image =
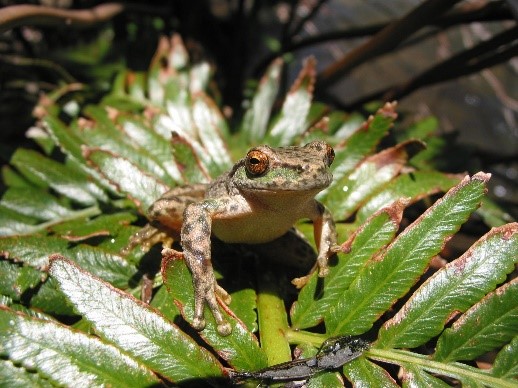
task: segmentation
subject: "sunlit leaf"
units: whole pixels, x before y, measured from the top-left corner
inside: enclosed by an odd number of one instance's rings
[[[273,61],[260,81],[258,88],[250,103],[250,105],[245,114],[242,122],[241,133],[246,136],[251,143],[261,142],[266,133],[267,128],[274,102],[278,92],[283,62],[280,58]]]
[[[34,151],[25,149],[18,149],[12,157],[11,162],[23,175],[33,182],[42,187],[49,187],[79,204],[88,206],[96,203],[98,198],[103,198],[98,187],[89,182],[85,174],[78,171],[72,171],[64,165],[46,157]]]
[[[232,333],[227,336],[222,336],[217,333],[215,321],[209,311],[206,311],[207,327],[200,333],[201,337],[215,349],[219,354],[223,358],[231,365],[238,370],[257,370],[267,366],[266,356],[262,351],[256,338],[235,316],[226,316],[232,327]],[[164,261],[162,268],[164,281],[170,293],[171,297],[181,304],[182,315],[191,321],[194,315],[194,291],[192,283],[192,277],[187,268],[183,260],[177,259],[173,259]]]
[[[445,266],[425,282],[414,294],[398,313],[391,320],[387,321],[379,334],[377,346],[384,348],[391,347],[400,348],[415,347],[427,341],[434,336],[440,333],[448,317],[455,311],[465,311],[478,300],[494,289],[497,284],[505,280],[507,274],[514,269],[514,264],[518,259],[513,253],[518,251],[518,224],[510,224],[502,228],[494,229],[475,244],[461,257]],[[463,341],[458,332],[454,339],[439,341],[438,352],[434,357],[439,360],[452,361],[447,355],[454,350],[459,341]],[[470,325],[469,334],[464,334],[464,339],[469,338],[476,342],[477,325]],[[481,325],[490,332],[490,316],[486,316]],[[482,348],[490,344],[489,338],[479,340],[487,343]],[[496,307],[493,311],[498,315]],[[497,331],[503,336],[503,332]]]
[[[360,357],[348,363],[343,366],[343,371],[346,377],[357,386],[372,387],[382,387],[386,388],[395,387],[399,387],[386,370],[363,357]]]
[[[49,388],[54,386],[51,382],[41,375],[28,370],[23,367],[15,365],[12,361],[0,359],[0,380],[4,386],[12,388]]]
[[[451,328],[446,329],[439,338],[434,359],[446,362],[457,360],[471,360],[488,351],[499,347],[507,343],[518,335],[518,279],[514,279],[488,295],[472,307],[453,324]],[[502,247],[487,246],[485,255],[490,253],[493,259],[491,263],[494,267],[498,267],[497,257],[501,257],[496,250]],[[507,257],[512,258],[512,252],[518,252],[518,242],[514,248],[507,250]],[[488,276],[491,271],[485,270],[486,275],[478,275],[481,277]],[[484,291],[481,285],[480,294]],[[500,263],[506,263],[503,258]],[[465,298],[466,294],[460,294]],[[478,285],[474,283],[473,288]]]
[[[155,377],[151,371],[145,368],[113,346],[102,342],[97,338],[88,336],[82,333],[73,331],[67,327],[50,321],[44,321],[19,314],[4,308],[0,308],[0,354],[14,362],[28,369],[37,370],[39,374],[56,384],[68,386],[75,385],[79,381],[90,386],[110,385],[117,386],[140,386],[158,384],[159,380]]]
[[[145,214],[149,206],[164,193],[168,190],[168,186],[153,176],[149,175],[128,160],[112,153],[99,149],[85,149],[85,155],[88,161],[99,170],[102,175],[122,193],[126,193],[135,203],[142,213]]]
[[[409,173],[401,174],[385,186],[382,191],[372,197],[361,207],[357,213],[357,222],[360,222],[377,210],[399,198],[408,198],[412,203],[431,195],[440,192],[446,192],[452,187],[460,181],[462,177],[455,175],[449,175],[434,171],[417,171]]]
[[[492,375],[500,377],[509,378],[509,379],[518,377],[518,336],[515,336],[511,342],[502,348],[495,359],[492,370],[491,371]]]
[[[478,173],[471,178],[467,177],[457,186],[449,191],[443,198],[439,200],[411,225],[404,230],[387,248],[382,256],[371,261],[367,264],[340,301],[330,310],[325,319],[327,331],[334,336],[341,333],[354,334],[359,334],[369,329],[378,316],[394,303],[397,299],[407,292],[424,270],[429,262],[442,248],[446,239],[457,231],[479,204],[485,190],[485,182],[490,178],[487,174]]]
[[[279,117],[270,131],[267,138],[267,143],[273,146],[281,146],[290,144],[307,129],[307,124],[306,119],[310,110],[316,74],[316,64],[314,58],[308,58],[305,62],[295,82],[286,97]]]
[[[337,265],[330,268],[330,273],[323,279],[319,279],[314,273],[307,285],[302,289],[297,300],[291,310],[291,320],[293,328],[304,328],[314,326],[322,319],[325,313],[341,299],[353,280],[357,277],[365,262],[387,245],[393,238],[398,230],[404,208],[404,201],[399,201],[374,215],[355,231],[353,235],[341,246],[346,256],[340,256]]]
[[[195,376],[201,379],[209,379],[221,376],[222,372],[221,366],[209,352],[199,346],[189,337],[147,305],[99,280],[62,257],[55,256],[51,263],[50,272],[76,309],[89,321],[93,324],[97,333],[103,338],[115,344],[144,365],[158,372],[163,376],[173,381],[181,381]]]

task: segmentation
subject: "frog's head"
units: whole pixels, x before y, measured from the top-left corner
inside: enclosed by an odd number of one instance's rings
[[[265,145],[252,148],[247,154],[245,158],[238,162],[231,174],[231,180],[236,187],[245,191],[320,191],[329,185],[333,179],[329,168],[334,158],[334,149],[324,141],[314,141],[301,147],[297,146],[274,148]]]

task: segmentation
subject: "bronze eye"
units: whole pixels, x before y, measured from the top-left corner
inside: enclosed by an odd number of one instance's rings
[[[264,153],[258,150],[252,150],[248,152],[245,161],[245,165],[247,172],[252,175],[257,176],[265,173],[268,168],[269,160],[268,156]]]
[[[331,165],[333,162],[335,157],[335,153],[333,148],[330,145],[326,144],[326,152],[325,161],[328,166],[332,166]]]

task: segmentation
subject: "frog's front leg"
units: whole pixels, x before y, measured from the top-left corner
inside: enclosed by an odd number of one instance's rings
[[[317,262],[320,277],[324,277],[329,273],[328,262],[329,257],[338,251],[336,230],[332,215],[324,205],[315,200],[313,205],[313,209],[310,218],[313,222],[314,228],[314,236],[318,251]]]
[[[231,331],[231,326],[224,318],[218,305],[216,294],[221,296],[229,302],[230,297],[216,282],[211,261],[211,236],[212,220],[218,216],[231,217],[241,214],[249,209],[248,204],[244,201],[236,197],[225,197],[227,198],[209,199],[191,204],[184,210],[184,221],[181,231],[181,242],[185,260],[193,276],[194,292],[194,318],[192,324],[195,329],[201,330],[205,327],[204,310],[205,302],[216,320],[218,333],[227,336]]]

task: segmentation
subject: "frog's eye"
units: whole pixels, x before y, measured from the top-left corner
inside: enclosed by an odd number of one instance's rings
[[[258,150],[252,150],[248,152],[245,161],[245,165],[247,172],[252,175],[257,176],[263,174],[268,169],[269,161],[268,156],[264,153]]]
[[[325,161],[328,166],[332,166],[331,165],[333,162],[335,157],[335,153],[333,148],[330,145],[326,144],[326,152]]]

